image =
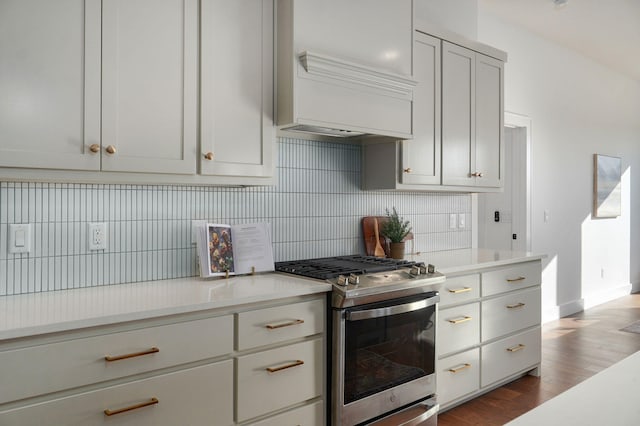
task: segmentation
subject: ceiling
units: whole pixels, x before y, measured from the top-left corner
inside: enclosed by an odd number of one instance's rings
[[[640,82],[640,0],[568,0],[564,6],[556,6],[553,0],[479,0],[479,6],[505,21],[514,23],[568,48],[572,49]]]

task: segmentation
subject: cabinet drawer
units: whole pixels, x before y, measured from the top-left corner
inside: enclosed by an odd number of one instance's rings
[[[454,304],[462,303],[479,298],[480,294],[480,274],[472,274],[474,275],[463,276],[451,278],[447,278],[440,292],[440,301],[439,306],[444,307]]]
[[[298,408],[264,420],[251,424],[251,426],[324,426],[324,407],[321,401],[318,402]]]
[[[482,373],[481,386],[484,387],[509,376],[526,370],[534,367],[540,363],[541,355],[541,329],[538,327],[532,330],[509,337],[482,347],[481,353],[482,357]]]
[[[480,383],[480,350],[477,348],[453,356],[442,359],[438,363],[437,383],[438,389],[438,402],[442,405],[446,404],[479,389]]]
[[[482,302],[482,328],[481,337],[483,342],[491,340],[507,334],[515,332],[522,329],[540,324],[541,320],[541,290],[538,286],[534,288],[507,294],[500,297]]]
[[[0,364],[3,369],[3,383],[12,383],[12,386],[0,386],[0,403],[102,381],[231,353],[233,349],[233,317],[229,315],[123,332],[36,346],[15,350],[0,352]],[[107,362],[106,356],[115,357],[131,354],[139,355]]]
[[[240,357],[237,360],[237,422],[241,422],[321,395],[325,371],[323,367],[323,339],[316,339]]]
[[[541,284],[541,261],[536,261],[503,268],[488,272],[482,273],[482,296],[488,296]]]
[[[238,315],[238,351],[316,334],[324,332],[325,315],[324,300],[310,301],[240,313]]]
[[[233,360],[227,360],[222,362],[189,369],[93,391],[6,411],[0,413],[0,424],[5,426],[40,425],[91,426],[96,425],[139,425],[144,426],[207,425],[225,426],[233,424]],[[109,416],[105,414],[104,410],[116,410],[144,403],[149,405]],[[157,403],[151,404],[153,398],[157,399]]]
[[[437,348],[438,352],[438,357],[476,345],[480,342],[480,307],[478,302],[440,310],[438,314]]]

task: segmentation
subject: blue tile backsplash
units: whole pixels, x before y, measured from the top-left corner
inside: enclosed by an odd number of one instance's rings
[[[467,194],[455,194],[360,190],[361,146],[349,144],[281,138],[278,142],[277,185],[269,187],[231,188],[188,186],[110,185],[0,182],[0,295],[5,295],[193,276],[197,274],[195,246],[191,243],[191,221],[195,219],[235,224],[265,220],[271,224],[275,261],[364,252],[359,221],[365,215],[383,215],[386,208],[396,207],[400,215],[411,221],[415,238],[410,250],[426,252],[471,247],[471,227],[449,230],[449,214],[466,214],[466,223],[471,224],[471,197]],[[8,224],[32,223],[32,252],[25,254],[10,254],[7,249]],[[108,222],[108,248],[103,251],[89,251],[86,243],[89,222]]]

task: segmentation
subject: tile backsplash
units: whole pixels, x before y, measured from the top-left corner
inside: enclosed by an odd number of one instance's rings
[[[455,194],[385,191],[361,191],[360,186],[361,150],[359,145],[281,138],[278,142],[277,185],[269,187],[233,188],[189,186],[113,185],[0,182],[0,295],[6,295],[192,276],[197,275],[195,246],[191,243],[191,220],[198,219],[232,224],[259,221],[271,223],[275,261],[357,253],[363,252],[360,221],[364,215],[383,215],[386,208],[396,207],[401,216],[411,221],[415,240],[407,249],[424,252],[471,247],[471,228],[449,229],[449,214],[465,214],[467,224],[471,224],[471,199],[469,194]],[[8,224],[32,223],[31,253],[8,254]],[[92,222],[106,222],[108,226],[108,248],[103,251],[88,251],[88,224]]]

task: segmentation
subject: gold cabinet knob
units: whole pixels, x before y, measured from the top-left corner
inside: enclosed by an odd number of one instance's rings
[[[205,159],[210,161],[213,160],[214,156],[215,155],[211,152],[207,152],[204,156]]]
[[[474,177],[483,177],[483,173],[481,172],[474,172],[476,173],[471,173],[471,176]]]
[[[412,173],[412,168],[405,168],[404,171],[406,173]]]
[[[98,144],[92,144],[91,146],[90,144],[89,150],[93,153],[99,153],[100,151],[100,145]]]
[[[105,149],[105,151],[109,154],[115,154],[116,152],[116,148],[112,145],[108,145]]]

